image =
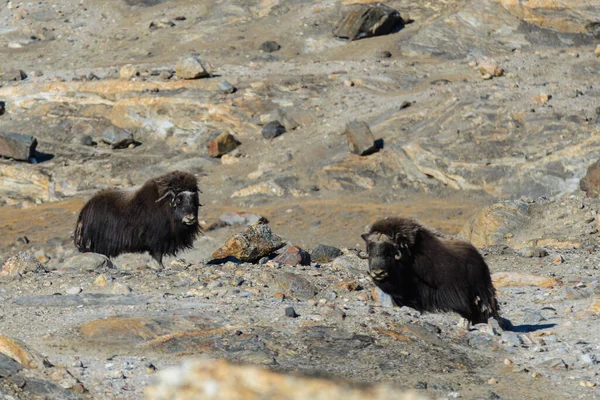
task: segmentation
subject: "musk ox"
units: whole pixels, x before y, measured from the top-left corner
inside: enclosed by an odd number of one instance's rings
[[[194,240],[201,232],[198,224],[199,194],[196,177],[186,172],[175,171],[146,181],[139,189],[112,189],[101,191],[90,199],[81,210],[74,233],[74,244],[80,252],[93,252],[103,254],[109,257],[114,257],[126,252],[135,253],[148,252],[160,265],[164,255],[174,255],[182,249],[191,248]]]
[[[502,322],[498,314],[499,309],[488,267],[480,253],[469,243],[457,240],[451,240],[440,238],[413,220],[404,218],[387,218],[375,222],[368,233],[361,235],[366,242],[369,264],[369,274],[379,288],[390,295],[397,303],[411,307],[421,311],[454,311],[474,324],[487,322],[488,318],[493,317]]]

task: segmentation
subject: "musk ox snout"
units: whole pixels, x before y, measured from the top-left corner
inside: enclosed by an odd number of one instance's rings
[[[183,216],[182,222],[187,225],[193,225],[196,223],[197,219],[195,215],[193,214],[187,214]]]

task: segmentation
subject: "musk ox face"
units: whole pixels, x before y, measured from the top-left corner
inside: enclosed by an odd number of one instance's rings
[[[403,251],[407,252],[409,250],[394,242],[393,239],[386,235],[378,233],[364,234],[362,236],[366,243],[369,263],[369,274],[376,283],[380,282],[385,282],[390,276],[394,268],[398,268],[399,263],[403,256]]]
[[[199,201],[197,192],[187,191],[182,191],[178,193],[173,191],[169,191],[156,201],[158,202],[168,201],[173,213],[174,220],[188,226],[193,226],[198,224],[198,213]]]

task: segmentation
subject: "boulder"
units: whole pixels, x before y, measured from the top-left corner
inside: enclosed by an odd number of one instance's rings
[[[241,261],[248,262],[256,262],[261,258],[270,254],[281,247],[285,246],[285,241],[273,232],[267,224],[258,223],[247,227],[240,233],[236,234],[212,254],[213,259],[221,259],[229,257],[233,257]]]
[[[176,65],[176,76],[181,79],[197,79],[211,76],[210,75],[209,72],[205,69],[200,59],[197,55],[192,54],[182,57]]]
[[[345,132],[348,142],[349,149],[352,153],[360,155],[369,155],[377,150],[374,137],[367,123],[363,121],[351,121],[346,126]]]
[[[9,258],[2,266],[0,273],[0,278],[17,277],[25,273],[46,271],[41,263],[30,253],[26,252],[22,252],[14,256]]]
[[[336,26],[333,32],[334,36],[345,39],[354,40],[368,37],[388,34],[403,26],[404,22],[399,12],[396,10],[382,4],[368,5],[359,5],[346,13]]]
[[[0,156],[22,161],[27,161],[34,155],[37,144],[36,138],[30,135],[15,133],[10,133],[0,132]]]
[[[343,254],[341,250],[335,247],[322,244],[318,244],[311,253],[311,260],[314,262],[327,263],[332,261]]]
[[[241,143],[231,134],[227,133],[221,133],[220,135],[210,141],[208,145],[208,153],[210,157],[218,158],[232,151],[238,147]]]

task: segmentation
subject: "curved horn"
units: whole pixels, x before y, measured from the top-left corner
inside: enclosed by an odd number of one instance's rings
[[[168,196],[170,196],[175,197],[175,193],[171,190],[169,190],[161,197],[157,200],[156,199],[156,203],[160,202]]]
[[[360,259],[368,259],[369,257],[367,252],[361,250],[361,251],[358,252],[357,255]]]

